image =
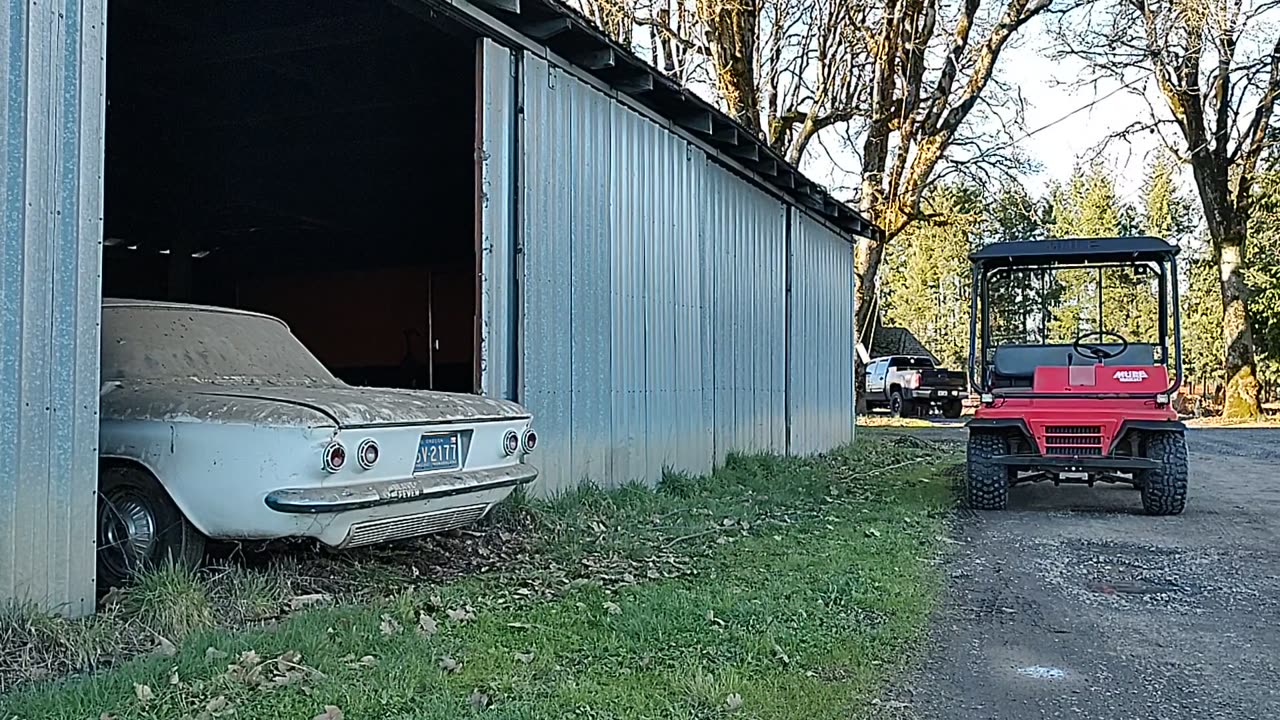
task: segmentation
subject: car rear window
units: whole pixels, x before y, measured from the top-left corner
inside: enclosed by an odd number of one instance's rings
[[[900,357],[895,360],[894,366],[900,368],[933,368],[934,364],[930,359],[919,357]]]
[[[289,330],[281,321],[263,316],[186,307],[132,305],[108,306],[103,307],[102,338],[102,380],[186,381],[191,382],[248,381],[287,385],[310,384],[337,384],[335,378]]]

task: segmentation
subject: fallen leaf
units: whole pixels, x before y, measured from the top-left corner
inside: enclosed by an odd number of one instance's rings
[[[447,614],[450,619],[459,622],[467,622],[474,619],[474,613],[468,608],[448,609]]]
[[[172,657],[176,655],[178,651],[176,647],[172,642],[160,635],[156,635],[157,643],[152,651],[152,655],[162,657]]]
[[[451,657],[445,656],[440,658],[439,665],[442,670],[447,673],[457,672],[460,668],[460,663]]]
[[[730,539],[722,536],[717,538],[715,542],[718,545],[724,545],[729,543]]]
[[[344,715],[341,709],[336,706],[326,705],[323,712],[313,717],[313,720],[343,720]]]
[[[261,664],[262,660],[260,656],[254,650],[247,650],[249,651],[242,652],[237,663],[247,669],[257,665]]]
[[[311,593],[292,597],[289,601],[289,609],[295,611],[310,607],[327,604],[332,601],[332,596],[324,593]]]
[[[732,712],[741,708],[743,704],[743,700],[740,694],[734,693],[727,696],[725,705],[728,710]]]
[[[633,575],[629,573],[625,573],[622,577],[622,582],[629,584],[635,584],[636,579]]]
[[[400,632],[401,628],[400,624],[393,618],[389,615],[384,615],[381,616],[380,630],[383,636],[391,636]]]
[[[534,626],[530,624],[517,622],[510,623],[506,623],[508,628],[517,629],[532,629]]]
[[[735,520],[732,518],[726,518],[721,522],[722,526],[727,528],[731,527],[735,524]]]
[[[104,712],[100,714],[99,720],[117,720],[115,715],[108,712]]]
[[[873,528],[869,528],[864,532],[868,537],[877,538],[881,537],[881,532]]]
[[[429,602],[434,608],[439,608],[443,607],[443,601],[439,595],[433,595],[429,598]]]
[[[612,602],[603,602],[603,607],[609,614],[616,615],[621,613],[622,611],[621,607],[617,604]]]
[[[146,703],[154,699],[154,694],[152,690],[148,685],[135,683],[133,685],[135,696],[141,703]]]
[[[419,630],[423,635],[430,636],[436,633],[438,629],[438,625],[432,616],[424,611],[420,611],[418,621]]]
[[[168,680],[169,684],[175,686],[180,684],[180,680],[177,669],[172,669]]]
[[[476,690],[469,696],[468,703],[476,710],[485,710],[489,705],[491,700],[489,695]]]
[[[205,658],[208,660],[220,660],[228,657],[228,653],[217,649],[213,647],[208,647],[205,653]]]
[[[218,696],[209,701],[204,710],[197,715],[196,720],[211,720],[225,716],[233,715],[235,711],[230,707],[229,702],[225,696]]]
[[[527,664],[532,662],[535,656],[533,652],[527,653],[516,653],[515,657],[518,661],[522,663]]]
[[[376,657],[369,655],[359,658],[358,664],[360,667],[369,668],[376,667],[379,662]]]

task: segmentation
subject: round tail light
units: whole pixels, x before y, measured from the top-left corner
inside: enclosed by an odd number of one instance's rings
[[[538,439],[537,435],[533,430],[529,430],[524,433],[523,446],[524,450],[527,454],[533,452],[537,445]]]
[[[367,470],[372,468],[377,462],[380,456],[380,451],[376,441],[370,439],[366,439],[359,444],[357,458],[361,467]]]
[[[346,451],[343,445],[335,441],[330,443],[326,448],[323,455],[324,469],[331,473],[335,473],[342,469],[347,459]]]
[[[520,439],[518,433],[513,430],[508,430],[505,434],[503,440],[503,447],[504,453],[508,456],[514,455],[520,450]]]

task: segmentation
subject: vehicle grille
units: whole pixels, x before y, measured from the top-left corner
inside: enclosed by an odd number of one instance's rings
[[[1046,426],[1045,431],[1045,455],[1062,456],[1103,456],[1103,442],[1101,426]]]
[[[355,547],[404,539],[441,532],[465,526],[479,520],[488,508],[487,503],[377,520],[353,524],[343,547]]]

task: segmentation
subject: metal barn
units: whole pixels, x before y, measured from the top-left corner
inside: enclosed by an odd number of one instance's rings
[[[583,18],[552,0],[350,0],[334,3],[173,0],[71,0],[47,5],[13,0],[0,7],[0,502],[0,598],[26,599],[71,616],[93,611],[101,299],[105,294],[239,305],[278,314],[348,382],[477,392],[518,399],[537,415],[542,492],[554,493],[588,481],[604,486],[657,481],[666,468],[703,474],[734,452],[816,453],[850,441],[854,431],[853,239],[879,231],[791,167],[736,123],[602,35]],[[353,327],[364,333],[361,344],[331,342]]]

